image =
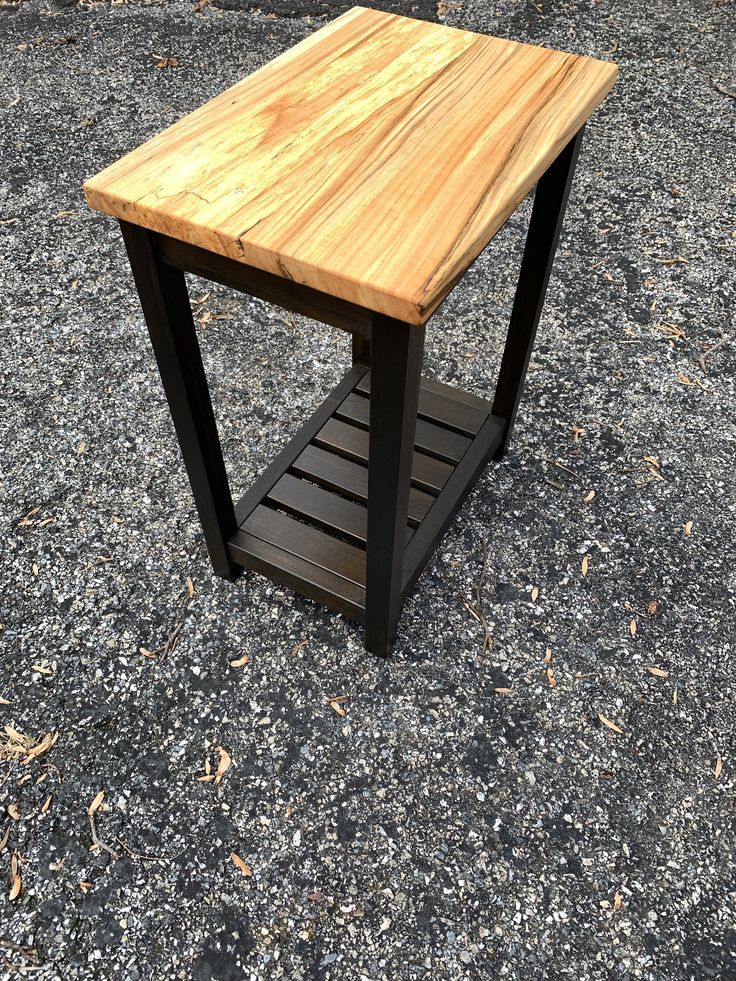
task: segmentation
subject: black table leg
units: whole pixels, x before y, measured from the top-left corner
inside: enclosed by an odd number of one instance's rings
[[[233,580],[241,570],[229,560],[226,545],[237,529],[236,519],[198,343],[183,271],[163,262],[157,252],[154,235],[140,227],[121,221],[122,232],[161,377],[202,525],[209,554],[216,574]]]
[[[508,446],[542,309],[583,133],[582,128],[538,180],[526,243],[493,404],[493,414],[506,420],[505,434],[495,454],[496,459],[502,458]]]
[[[371,344],[372,375],[370,405],[368,503],[366,559],[365,647],[374,654],[388,654],[395,636],[401,605],[404,558],[412,462],[414,447],[425,327],[406,324],[378,314],[373,321]]]

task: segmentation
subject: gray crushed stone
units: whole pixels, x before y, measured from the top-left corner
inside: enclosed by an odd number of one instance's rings
[[[213,578],[115,223],[86,210],[79,186],[87,176],[311,32],[347,4],[219,1],[195,11],[190,3],[29,2],[0,4],[1,99],[0,524],[0,720],[34,741],[56,731],[57,744],[25,766],[0,738],[2,875],[16,854],[24,890],[11,902],[5,880],[0,897],[0,972],[9,978],[32,966],[38,979],[559,979],[736,978],[734,855],[735,398],[734,5],[696,0],[531,2],[471,0],[386,6],[460,26],[618,60],[622,75],[615,91],[590,123],[511,454],[484,474],[405,609],[394,655],[383,662],[364,654],[358,627],[250,573],[232,585]],[[349,356],[342,334],[213,287],[191,283],[233,491],[241,492],[340,376]],[[429,325],[427,374],[483,394],[493,382],[529,208],[526,203],[483,255]],[[220,783],[199,782],[207,754],[215,768],[220,746],[233,758]],[[104,848],[92,851],[87,807],[102,788],[107,796],[94,821]],[[482,628],[466,607],[479,599],[493,639],[484,653]],[[159,648],[180,623],[179,644],[160,660],[138,653]],[[348,696],[342,718],[326,702],[336,694]],[[233,851],[253,870],[246,877],[229,858]],[[178,58],[179,68],[157,68],[160,56]]]

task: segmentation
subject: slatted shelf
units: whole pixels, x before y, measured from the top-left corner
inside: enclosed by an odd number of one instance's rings
[[[227,545],[231,559],[359,621],[364,621],[365,599],[370,403],[370,372],[363,366],[354,366],[236,506],[240,528]],[[428,380],[422,380],[410,493],[403,584],[405,594],[420,573],[485,462],[500,443],[504,423],[492,415],[489,402]]]

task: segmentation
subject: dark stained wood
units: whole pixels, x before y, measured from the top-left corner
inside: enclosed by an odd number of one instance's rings
[[[425,391],[463,404],[467,406],[479,409],[482,413],[490,414],[491,404],[488,400],[483,397],[451,385],[428,378],[423,378],[422,382],[422,386]]]
[[[352,354],[353,364],[361,364],[369,366],[370,362],[370,338],[369,333],[362,334],[355,332],[352,337]]]
[[[366,504],[368,497],[368,471],[366,467],[315,446],[311,445],[304,449],[291,467],[293,473]],[[434,503],[435,497],[412,487],[409,498],[409,524],[418,525]]]
[[[270,508],[259,504],[240,529],[278,547],[360,586],[365,586],[366,554],[363,550]]]
[[[239,500],[235,509],[239,526],[251,512],[261,501],[282,475],[328,420],[366,370],[363,365],[354,365],[306,422],[245,494]]]
[[[457,464],[471,444],[470,439],[451,430],[430,423],[422,419],[418,419],[416,425],[415,448],[427,454],[450,464]],[[368,398],[353,392],[341,404],[335,414],[336,418],[367,429],[369,425],[370,403]]]
[[[233,580],[239,572],[227,552],[227,541],[238,528],[215,420],[183,273],[161,261],[153,234],[138,226],[121,222],[121,228],[148,330],[202,526],[208,551],[216,575]]]
[[[367,523],[367,510],[363,505],[339,496],[321,487],[287,473],[283,475],[269,493],[266,499],[269,503],[291,513],[296,517],[344,537],[357,546],[364,548],[366,543]],[[412,532],[411,528],[406,529],[406,542],[410,539]]]
[[[503,437],[505,422],[497,417],[489,416],[471,447],[455,470],[422,523],[415,533],[405,552],[402,592],[403,600],[407,597],[440,541],[450,523],[464,501],[484,467],[499,445]]]
[[[369,463],[369,433],[331,417],[314,438],[314,444],[359,462]],[[418,452],[413,452],[412,481],[415,486],[429,493],[438,494],[453,470],[450,465]]]
[[[160,234],[156,236],[161,256],[167,264],[269,302],[296,313],[359,335],[365,335],[369,332],[373,314],[363,307],[282,277],[256,268],[164,235]]]
[[[360,623],[364,622],[365,591],[362,587],[300,557],[260,539],[239,529],[228,543],[229,554],[234,563],[246,567]]]
[[[493,405],[493,413],[506,420],[504,435],[496,453],[497,460],[504,455],[510,439],[544,302],[571,185],[583,135],[582,127],[538,181],[504,352],[499,372]]]
[[[480,429],[491,411],[491,403],[480,399],[470,396],[471,401],[465,398],[468,394],[439,383],[435,383],[423,378],[420,390],[418,410],[418,416],[473,438]],[[366,395],[370,395],[371,373],[367,372],[356,386],[356,391]]]
[[[414,451],[418,401],[424,342],[424,328],[398,322],[389,317],[377,316],[374,320],[371,337],[374,388],[370,403],[370,440],[365,618],[365,647],[371,652],[382,656],[388,654],[395,637],[402,600],[402,583],[405,547],[405,533],[412,476],[430,469],[429,464],[450,471],[440,482],[445,483],[453,468]],[[347,427],[367,438],[367,433]],[[343,425],[331,419],[330,424]]]

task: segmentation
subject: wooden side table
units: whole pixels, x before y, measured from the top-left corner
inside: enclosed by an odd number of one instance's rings
[[[618,71],[613,64],[356,7],[87,181],[84,190],[90,207],[118,217],[214,569],[230,579],[246,566],[365,624],[366,648],[384,655],[393,643],[402,604],[485,464],[507,448],[538,323],[585,121],[613,85]],[[185,283],[185,270],[353,333],[353,366],[238,504],[231,497]],[[425,323],[534,184],[537,190],[495,396],[489,401],[421,377]]]

